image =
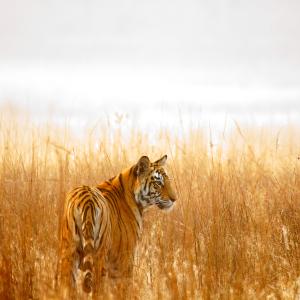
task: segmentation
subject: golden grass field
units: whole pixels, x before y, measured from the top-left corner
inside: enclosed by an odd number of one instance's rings
[[[300,297],[300,159],[300,129],[291,125],[278,128],[236,126],[215,144],[210,143],[210,138],[201,128],[172,132],[161,129],[154,143],[146,134],[133,127],[126,135],[119,130],[112,130],[107,123],[100,123],[83,135],[77,136],[66,127],[59,127],[50,121],[42,125],[35,125],[31,117],[2,113],[0,123],[0,299],[57,299],[54,287],[58,253],[58,237],[60,218],[66,192],[74,186],[84,184],[94,185],[119,173],[123,168],[133,165],[141,155],[148,155],[152,161],[168,153],[168,171],[173,180],[178,198],[175,208],[167,214],[153,207],[145,214],[142,238],[138,246],[133,278],[131,285],[107,281],[103,290],[103,299],[295,299]],[[79,291],[77,299],[86,299]]]

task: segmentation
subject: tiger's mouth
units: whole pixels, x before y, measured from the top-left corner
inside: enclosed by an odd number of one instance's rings
[[[160,200],[156,202],[156,204],[158,207],[159,208],[163,210],[166,210],[167,211],[172,209],[174,204],[174,202],[170,200]]]

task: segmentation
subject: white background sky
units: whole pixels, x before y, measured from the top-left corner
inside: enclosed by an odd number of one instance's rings
[[[146,1],[142,0],[130,1],[114,0],[110,1],[56,0],[0,0],[0,104],[10,103],[42,115],[49,110],[62,117],[75,115],[83,120],[97,117],[99,112],[127,112],[144,116],[164,110],[164,118],[172,120],[172,115],[179,109],[187,113],[187,118],[219,118],[220,113],[238,115],[247,113],[253,116],[297,115],[300,111],[300,0],[255,0],[251,1],[223,0],[214,1],[202,0],[171,1],[161,0]]]

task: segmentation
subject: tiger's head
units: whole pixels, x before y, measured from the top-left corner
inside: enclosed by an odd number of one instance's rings
[[[139,160],[135,167],[136,181],[134,191],[136,202],[143,207],[143,209],[155,204],[159,208],[164,210],[168,210],[172,208],[175,201],[176,201],[176,197],[172,187],[170,179],[166,173],[163,167],[167,159],[167,155],[165,155],[157,161],[151,163],[147,156],[142,156]]]

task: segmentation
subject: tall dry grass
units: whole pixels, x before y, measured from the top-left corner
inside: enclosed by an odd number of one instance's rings
[[[237,127],[214,146],[201,129],[182,130],[179,134],[161,130],[157,135],[155,142],[146,135],[133,128],[125,134],[117,129],[112,132],[110,125],[98,125],[83,136],[72,136],[67,128],[61,129],[50,123],[38,126],[29,119],[2,114],[0,127],[0,299],[46,299],[55,298],[55,281],[58,247],[58,230],[65,194],[72,187],[81,184],[95,184],[116,174],[124,168],[135,163],[140,156],[146,154],[153,160],[163,154],[168,153],[168,169],[178,193],[178,199],[175,209],[167,215],[154,207],[145,214],[143,234],[138,247],[133,277],[129,284],[106,282],[103,293],[105,299],[294,299],[300,295],[300,179],[299,153],[300,130],[290,127],[277,131],[271,128],[241,128]]]

